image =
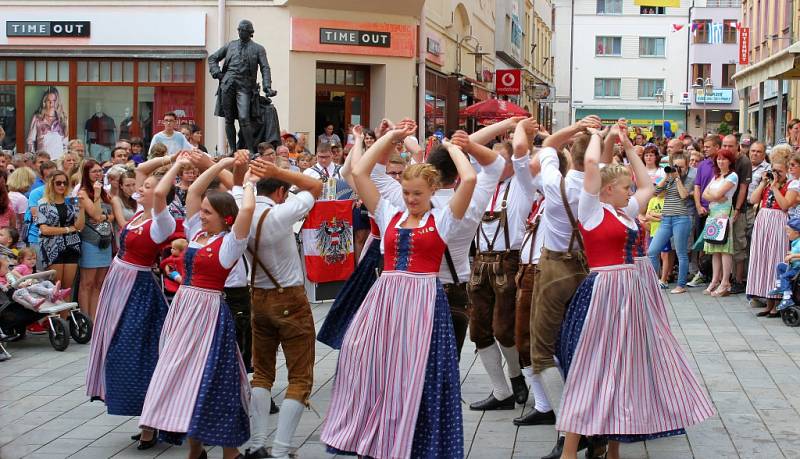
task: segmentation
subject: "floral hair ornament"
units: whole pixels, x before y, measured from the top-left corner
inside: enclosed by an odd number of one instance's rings
[[[224,217],[224,221],[226,225],[231,226],[234,222],[234,217],[231,215]]]

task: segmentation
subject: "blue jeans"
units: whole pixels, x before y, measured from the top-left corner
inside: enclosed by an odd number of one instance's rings
[[[688,216],[663,216],[659,227],[656,233],[652,239],[648,251],[648,255],[655,269],[656,273],[660,276],[661,271],[660,260],[661,251],[667,243],[672,237],[678,260],[678,286],[685,287],[687,282],[688,269],[689,265],[688,248],[688,241],[690,232],[692,228],[692,219]]]
[[[792,280],[798,272],[798,269],[793,267],[789,264],[781,262],[776,265],[777,289],[778,290],[785,292],[791,289],[791,282]]]

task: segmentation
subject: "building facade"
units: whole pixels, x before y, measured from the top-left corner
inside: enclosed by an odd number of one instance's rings
[[[649,138],[652,134],[661,135],[665,120],[673,133],[684,132],[686,109],[679,103],[686,84],[687,43],[689,32],[687,26],[676,32],[673,25],[687,22],[689,0],[680,0],[680,7],[641,6],[644,1],[624,0],[593,0],[574,2],[572,65],[571,70],[573,119],[579,119],[590,114],[597,114],[608,124],[624,116],[633,128],[638,128]],[[663,101],[658,98],[658,94],[664,94]]]
[[[798,31],[798,10],[800,3],[796,0],[742,0],[741,5],[742,25],[749,38],[743,42],[740,59],[740,69],[734,77],[735,84],[741,98],[740,107],[740,130],[750,133],[771,145],[785,137],[786,120],[796,117],[800,109],[798,105],[798,79],[800,75]]]
[[[431,0],[424,3],[425,69],[425,135],[437,133],[445,134],[466,125],[467,120],[459,117],[459,111],[474,103],[492,98],[494,91],[493,75],[496,67],[495,48],[495,1],[483,0]]]
[[[738,52],[738,36],[741,13],[740,0],[699,0],[690,11],[689,65],[688,70],[689,98],[690,102],[687,123],[687,131],[696,138],[708,132],[728,133],[739,129],[739,98],[732,77],[737,72]]]
[[[98,1],[83,9],[83,2],[62,0],[39,5],[16,1],[4,5],[5,30],[0,33],[0,124],[6,132],[4,148],[16,147],[19,152],[42,148],[59,152],[64,139],[80,138],[90,144],[90,153],[103,159],[117,138],[137,136],[146,139],[162,129],[160,122],[165,111],[176,111],[180,121],[198,125],[205,132],[205,143],[210,151],[226,152],[221,120],[213,116],[217,83],[209,75],[206,57],[236,37],[236,28],[241,19],[252,20],[256,32],[254,39],[266,48],[277,96],[273,99],[282,128],[314,138],[329,121],[342,136],[348,123],[375,127],[384,116],[397,119],[418,113],[418,61],[419,25],[424,1],[414,0],[389,4],[341,0],[334,5],[320,0],[230,1],[196,0],[177,6],[151,5],[143,9],[139,1]],[[49,101],[57,103],[58,122],[45,127],[35,119]]]

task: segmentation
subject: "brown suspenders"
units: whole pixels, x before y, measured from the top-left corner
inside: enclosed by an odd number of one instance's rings
[[[505,242],[506,252],[510,251],[510,241],[507,217],[507,202],[509,193],[511,186],[511,182],[509,182],[503,195],[503,198],[501,202],[501,207],[498,230],[490,242],[483,229],[482,224],[485,222],[490,222],[497,219],[488,216],[486,212],[478,228],[478,237],[476,243],[476,247],[480,254],[480,238],[482,236],[487,245],[487,252],[492,252],[501,226],[502,228]],[[493,208],[491,212],[495,211]]]
[[[267,208],[258,220],[254,245],[255,250],[247,249],[253,257],[253,266],[250,277],[250,282],[251,296],[255,285],[255,275],[257,267],[261,267],[261,268],[269,279],[281,294],[284,290],[265,265],[258,259],[258,249],[262,230],[264,222],[271,209],[272,208]]]
[[[563,204],[572,227],[572,233],[570,239],[568,250],[569,252],[573,252],[573,246],[574,242],[577,242],[581,251],[585,251],[583,240],[579,230],[578,223],[574,217],[566,195],[565,182],[565,178],[562,176],[560,184],[560,190]]]

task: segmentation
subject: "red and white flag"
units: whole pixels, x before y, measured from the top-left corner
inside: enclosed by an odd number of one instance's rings
[[[346,280],[352,273],[354,269],[353,225],[352,216],[353,200],[339,200],[335,201],[317,201],[303,224],[302,231],[303,248],[307,274],[309,281],[320,283]]]

